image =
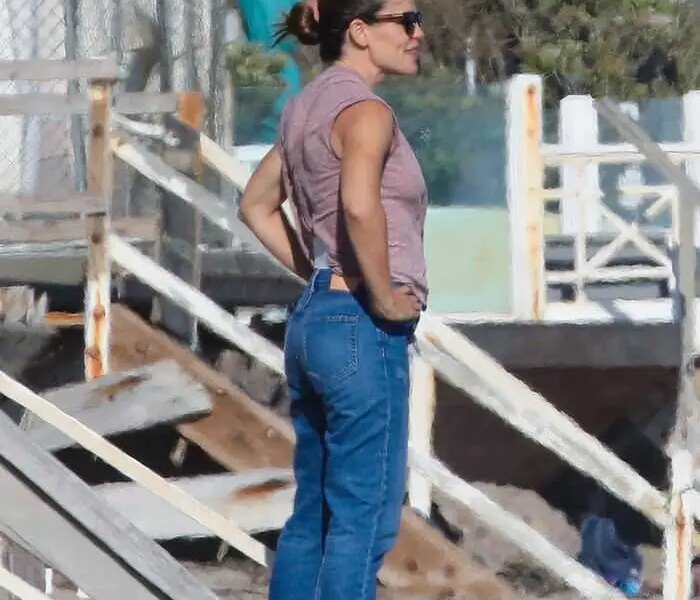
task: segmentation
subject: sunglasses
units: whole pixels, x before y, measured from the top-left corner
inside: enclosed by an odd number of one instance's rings
[[[423,13],[420,11],[408,11],[400,13],[393,13],[373,15],[369,21],[374,23],[379,22],[392,22],[400,24],[404,27],[406,34],[410,37],[414,36],[416,28],[423,26]]]

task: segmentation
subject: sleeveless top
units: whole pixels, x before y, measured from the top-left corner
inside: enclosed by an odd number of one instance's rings
[[[305,87],[300,94],[289,101],[282,115],[278,142],[282,157],[284,190],[290,201],[297,224],[299,242],[308,259],[317,268],[330,268],[333,272],[349,276],[362,275],[344,223],[340,194],[340,159],[331,147],[331,129],[341,112],[352,105],[365,100],[377,100],[385,104],[370,88],[357,72],[344,66],[335,65],[328,68]],[[427,190],[418,160],[394,117],[394,137],[384,168],[381,184],[381,200],[386,213],[390,272],[393,282],[407,285],[425,306],[427,295],[426,269],[423,245],[423,230],[427,207]]]

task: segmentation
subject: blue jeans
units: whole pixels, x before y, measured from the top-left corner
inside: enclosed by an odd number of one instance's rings
[[[407,452],[409,375],[408,349],[416,323],[393,323],[370,316],[364,294],[329,290],[330,270],[317,270],[289,319],[285,343],[286,370],[292,401],[292,418],[297,440],[294,465],[297,487],[293,513],[280,536],[270,587],[269,600],[374,600],[376,596],[376,577],[385,554],[394,546],[398,533],[405,490]]]

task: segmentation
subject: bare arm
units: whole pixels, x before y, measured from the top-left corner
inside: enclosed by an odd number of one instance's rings
[[[240,202],[239,214],[242,221],[247,225],[266,248],[286,267],[306,280],[310,278],[312,270],[299,245],[296,237],[282,210],[284,199],[282,180],[282,160],[279,148],[275,145],[263,159],[248,183]]]
[[[384,166],[393,138],[393,117],[388,108],[378,101],[364,101],[348,108],[338,118],[332,131],[332,141],[341,157],[341,198],[346,226],[366,285],[370,294],[373,311],[383,317],[394,320],[414,319],[419,314],[420,304],[407,288],[392,289],[389,264],[387,224],[386,216],[381,200],[381,183]]]

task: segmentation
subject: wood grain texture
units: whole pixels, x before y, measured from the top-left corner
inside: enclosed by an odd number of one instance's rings
[[[175,600],[213,600],[217,597],[202,586],[182,567],[161,548],[142,534],[124,518],[101,501],[89,487],[54,458],[30,441],[7,417],[0,414],[0,488],[14,501],[0,503],[0,527],[8,528],[30,548],[92,596],[101,600],[122,600],[126,598],[152,600],[166,596]]]
[[[153,493],[162,497],[181,511],[209,528],[222,539],[262,565],[268,564],[267,550],[262,544],[245,533],[233,520],[224,518],[178,488],[171,485],[156,473],[62,411],[54,405],[0,371],[0,392],[7,396],[79,443],[84,448],[116,469],[126,477],[140,484]]]
[[[211,415],[195,422],[178,426],[178,430],[184,437],[200,447],[215,460],[233,472],[271,467],[289,469],[292,464],[294,435],[290,425],[278,416],[254,402],[224,376],[199,359],[188,350],[148,324],[123,306],[115,305],[113,309],[112,368],[118,370],[169,358],[173,358],[208,389],[213,407]],[[403,515],[397,547],[389,554],[380,574],[381,582],[393,588],[424,594],[435,593],[445,589],[446,577],[455,593],[491,600],[504,600],[517,597],[507,583],[483,567],[469,560],[437,530],[427,524],[408,508]]]
[[[44,397],[66,413],[105,437],[126,432],[143,430],[153,426],[178,422],[204,416],[210,412],[211,404],[204,387],[189,376],[173,361],[164,361],[129,371],[106,375],[91,382],[72,385],[43,393]],[[76,442],[41,420],[33,418],[26,424],[26,430],[30,438],[44,449],[54,452],[75,445]]]
[[[7,222],[0,224],[0,244],[6,244],[66,242],[85,240],[86,236],[85,221],[79,219],[59,220],[38,219],[24,222]],[[156,220],[152,217],[123,217],[112,222],[111,228],[112,232],[123,237],[135,239],[151,241],[155,238],[156,226]]]
[[[290,515],[296,486],[291,471],[287,469],[258,469],[237,474],[228,473],[173,479],[169,481],[224,516],[231,516],[248,534],[280,530]],[[212,537],[212,533],[200,524],[177,511],[161,499],[133,483],[113,483],[95,487],[96,493],[115,509],[125,516],[146,535],[157,540]]]
[[[668,519],[665,496],[602,444],[599,440],[583,431],[572,419],[547,402],[543,397],[507,371],[492,358],[467,339],[432,315],[424,315],[418,327],[419,349],[423,358],[447,381],[465,392],[477,402],[538,443],[549,449],[580,471],[596,479],[615,496],[638,510],[653,522],[664,527]]]

